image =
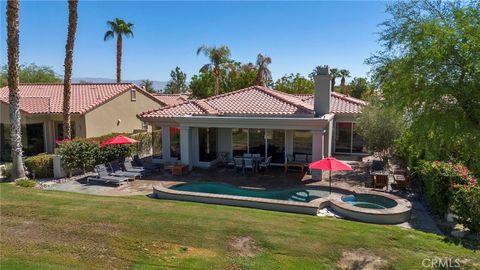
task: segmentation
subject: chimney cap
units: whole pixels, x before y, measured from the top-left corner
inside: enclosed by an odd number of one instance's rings
[[[317,67],[316,71],[316,75],[330,75],[330,70],[328,65],[324,65],[323,67]]]

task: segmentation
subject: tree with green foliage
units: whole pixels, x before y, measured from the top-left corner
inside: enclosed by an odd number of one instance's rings
[[[140,85],[143,88],[148,92],[150,93],[154,93],[156,92],[153,86],[154,82],[153,81],[148,79],[143,79],[145,80],[141,80]]]
[[[372,99],[368,105],[364,107],[361,114],[357,119],[357,132],[362,138],[367,149],[379,157],[387,164],[390,157],[392,156],[396,139],[400,137],[404,130],[404,121],[402,113],[394,108],[387,106],[378,99]]]
[[[20,83],[58,83],[62,82],[62,78],[50,67],[46,66],[39,66],[33,63],[26,65],[19,65],[19,77]],[[0,71],[0,87],[8,85],[8,65],[3,65]]]
[[[350,82],[349,87],[349,92],[351,96],[359,99],[363,99],[365,100],[373,96],[374,91],[374,87],[366,78],[360,77],[356,77]]]
[[[188,89],[186,82],[187,78],[187,77],[186,73],[182,72],[180,68],[178,66],[173,70],[171,71],[170,75],[171,79],[170,80],[167,84],[164,89],[164,93],[175,94],[183,93],[187,91]]]
[[[224,70],[225,73],[224,80],[222,83],[224,90],[224,92],[229,92],[245,88],[256,85],[256,81],[258,78],[258,68],[251,63],[243,64],[239,62],[231,61],[228,66],[228,69]]]
[[[133,23],[125,22],[123,19],[116,18],[112,21],[107,21],[107,23],[109,30],[105,33],[104,38],[104,42],[112,38],[117,37],[116,60],[116,77],[117,83],[121,83],[121,67],[123,40],[123,36],[128,38],[133,36]]]
[[[222,73],[222,69],[230,62],[230,49],[226,46],[214,47],[202,46],[197,49],[197,55],[204,54],[210,61],[210,63],[204,65],[200,70],[201,73],[205,73],[209,71],[213,71],[213,74],[215,78],[215,85],[214,87],[215,91],[215,95],[220,94],[220,86]]]
[[[211,96],[215,94],[215,85],[216,78],[213,73],[213,71],[205,71],[207,72],[202,72],[197,75],[192,76],[191,81],[189,85],[189,87],[192,93],[192,97],[200,99],[205,98]]]
[[[480,121],[480,5],[478,1],[470,2],[454,1],[400,1],[388,5],[387,11],[391,14],[391,18],[383,22],[380,37],[384,49],[366,61],[372,65],[373,78],[380,88],[387,104],[406,112],[409,117],[409,137],[404,140],[414,147],[405,156],[415,156],[422,159],[433,160],[446,160],[451,159],[462,162],[476,172],[480,172]]]
[[[314,92],[314,84],[313,80],[305,78],[298,73],[293,75],[293,74],[283,76],[274,83],[274,89],[280,91],[293,94],[310,94]]]

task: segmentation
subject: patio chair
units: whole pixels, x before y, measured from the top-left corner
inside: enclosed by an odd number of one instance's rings
[[[128,177],[110,176],[108,172],[105,166],[106,165],[97,165],[96,164],[95,169],[98,175],[96,176],[87,177],[87,183],[90,183],[90,181],[94,181],[106,183],[113,183],[119,185],[119,186],[128,181],[129,179]]]
[[[155,172],[160,172],[161,170],[162,165],[158,163],[157,163],[142,161],[138,155],[134,155],[132,160],[131,161],[133,168],[138,169],[144,169],[146,173],[147,174]]]
[[[379,160],[373,160],[371,165],[370,172],[371,173],[377,171],[381,171],[385,170],[385,165],[383,161]]]
[[[254,174],[255,172],[255,166],[254,162],[252,158],[246,158],[244,159],[244,163],[243,170],[245,174],[246,169],[251,169]]]
[[[234,158],[234,167],[236,172],[238,172],[239,169],[243,171],[244,171],[243,162],[243,158],[236,158],[238,157]]]
[[[134,179],[139,178],[143,175],[141,173],[133,172],[123,171],[118,163],[119,162],[113,161],[115,162],[109,162],[108,164],[111,170],[111,171],[110,175],[123,177],[127,177],[131,179]]]
[[[380,174],[379,175],[375,175],[374,178],[373,188],[379,188],[384,189],[382,188],[387,187],[387,191],[388,191],[389,177],[388,175]]]
[[[243,156],[245,158],[251,158],[252,156],[252,154],[246,153],[244,153]]]
[[[265,168],[265,170],[269,171],[271,163],[272,156],[270,156],[264,161],[266,162],[261,162],[259,165],[260,168]]]
[[[133,172],[143,174],[145,173],[145,169],[137,167],[138,168],[134,168],[129,160],[125,160],[123,163],[125,170],[125,171],[129,172]]]
[[[252,157],[255,158],[260,158],[261,156],[261,154],[257,153],[252,154]]]
[[[225,152],[219,152],[218,155],[218,159],[222,164],[225,167],[233,166],[235,165],[233,161],[229,157],[229,153]]]

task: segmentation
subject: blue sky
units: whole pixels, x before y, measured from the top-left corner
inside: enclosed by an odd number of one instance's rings
[[[201,45],[228,45],[231,49],[233,59],[243,62],[254,62],[259,52],[272,57],[270,68],[275,79],[287,73],[300,73],[306,76],[315,66],[324,64],[350,70],[353,76],[366,76],[370,68],[363,61],[380,48],[378,42],[378,24],[388,17],[384,14],[386,2],[201,2],[163,2],[147,1],[143,2],[115,1],[80,1],[78,26],[75,46],[73,76],[115,78],[115,40],[104,42],[103,35],[107,29],[106,21],[118,17],[134,23],[135,38],[124,40],[122,79],[148,79],[166,81],[172,68],[179,66],[189,77],[197,72],[202,65],[208,61],[205,57],[196,55],[196,49]],[[67,1],[20,1],[20,62],[52,66],[58,74],[62,74],[67,30],[68,12]],[[6,64],[5,1],[1,1],[0,13],[0,63]]]

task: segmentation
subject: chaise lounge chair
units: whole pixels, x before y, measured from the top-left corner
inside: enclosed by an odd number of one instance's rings
[[[113,176],[109,175],[104,165],[98,165],[94,167],[96,171],[98,175],[99,176],[92,177],[88,177],[87,179],[87,183],[91,182],[89,181],[94,181],[106,183],[113,183],[119,185],[119,186],[128,181],[130,179],[127,177],[123,177]]]
[[[141,167],[133,167],[131,161],[127,159],[128,160],[125,160],[123,164],[125,169],[125,171],[130,172],[138,173],[143,174],[145,174],[147,170]]]
[[[155,171],[160,172],[161,168],[162,168],[162,164],[157,163],[149,162],[142,161],[138,155],[134,155],[133,158],[132,165],[133,163],[133,168],[142,168],[146,170],[147,171]]]
[[[142,174],[138,172],[135,172],[123,171],[119,165],[118,162],[114,161],[115,162],[109,162],[109,166],[111,170],[111,172],[110,174],[114,176],[118,176],[132,178],[134,179],[139,178],[143,175]]]

